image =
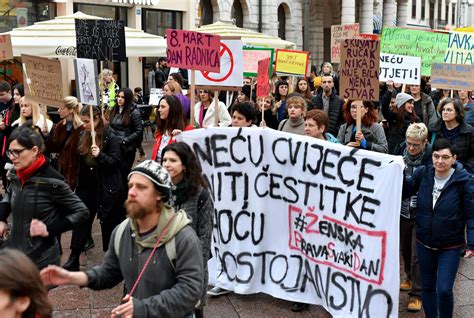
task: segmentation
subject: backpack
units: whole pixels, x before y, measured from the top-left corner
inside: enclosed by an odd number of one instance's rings
[[[118,225],[116,231],[114,241],[114,250],[118,258],[119,256],[119,249],[122,237],[129,221],[128,217]],[[176,247],[175,236],[172,239],[165,243],[165,250],[173,270],[176,270],[175,266],[176,260]],[[209,193],[206,189],[202,189],[202,190],[198,198],[198,202],[197,207],[199,212],[203,207],[207,200]]]

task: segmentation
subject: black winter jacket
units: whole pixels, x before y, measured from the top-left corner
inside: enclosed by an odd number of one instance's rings
[[[47,161],[22,185],[14,169],[8,173],[8,177],[11,181],[3,200],[0,204],[0,221],[7,222],[8,215],[13,214],[11,233],[5,245],[20,250],[30,257],[40,269],[50,264],[59,264],[59,247],[56,236],[61,233],[69,230],[87,220],[89,215],[88,209],[67,184],[63,176],[50,166]],[[33,218],[39,220],[45,224],[49,233],[49,237],[30,237],[30,225]]]
[[[474,176],[470,174],[463,168],[461,164],[457,163],[454,165],[455,171],[444,187],[434,207],[432,194],[434,183],[434,176],[435,172],[433,166],[422,166],[416,169],[412,177],[405,179],[403,189],[403,197],[406,198],[417,193],[416,236],[421,243],[432,248],[446,248],[465,245],[465,229],[467,224],[467,245],[468,249],[474,249]]]
[[[131,118],[130,123],[126,128],[122,124],[122,115],[118,110],[114,117],[110,119],[110,125],[114,130],[119,138],[120,143],[122,147],[123,152],[136,152],[136,145],[141,141],[143,133],[143,125],[141,115],[138,109],[134,105],[130,114]],[[118,105],[115,107],[119,107]]]
[[[474,173],[474,128],[470,125],[464,122],[460,124],[460,128],[458,136],[457,135],[455,143],[457,154],[457,160],[461,162],[466,170],[471,173]],[[441,138],[448,138],[443,135],[443,126],[445,125],[441,118],[439,119],[434,127],[433,133],[430,140],[433,143],[436,139]]]
[[[333,136],[337,136],[340,127],[344,122],[342,112],[342,107],[345,101],[341,98],[333,91],[329,98],[329,108],[328,112],[329,122],[328,132],[332,134]],[[323,103],[322,93],[312,98],[311,102],[312,106],[307,110],[315,109],[319,109],[324,110]]]

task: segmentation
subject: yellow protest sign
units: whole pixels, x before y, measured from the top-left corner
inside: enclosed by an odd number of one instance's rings
[[[282,73],[292,75],[298,75],[305,76],[309,57],[309,52],[302,51],[288,50],[276,50],[276,63],[275,68],[277,73]]]

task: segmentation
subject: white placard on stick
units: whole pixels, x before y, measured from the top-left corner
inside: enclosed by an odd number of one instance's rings
[[[416,85],[420,85],[421,79],[421,58],[419,57],[390,54],[380,52],[380,66],[379,79],[381,82],[385,82],[391,80],[396,83]]]
[[[80,102],[86,105],[90,105],[99,106],[100,102],[99,96],[98,77],[98,73],[97,60],[79,58],[74,60],[77,96]]]

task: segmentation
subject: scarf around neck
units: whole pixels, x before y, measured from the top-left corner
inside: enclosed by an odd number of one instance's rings
[[[17,170],[16,173],[20,180],[22,187],[26,181],[30,179],[35,172],[44,164],[46,160],[44,155],[43,154],[39,154],[35,161],[28,167],[22,170]]]

